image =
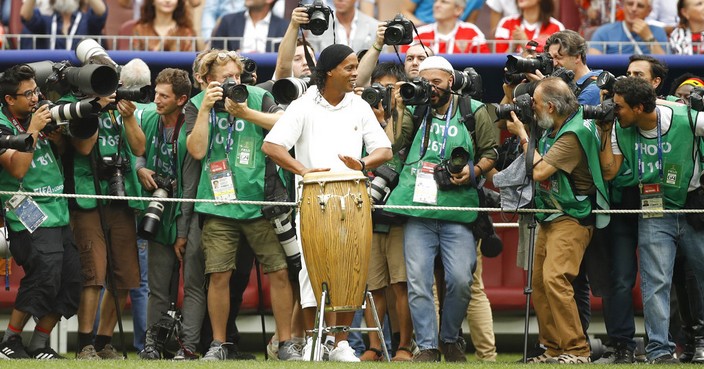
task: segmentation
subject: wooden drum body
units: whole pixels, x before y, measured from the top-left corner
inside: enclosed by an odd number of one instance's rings
[[[326,310],[339,311],[357,310],[362,306],[365,296],[372,236],[371,202],[367,190],[367,178],[360,172],[314,172],[305,175],[301,183],[303,187],[300,199],[300,234],[303,252],[312,287],[319,305],[323,289],[327,291],[329,306]]]

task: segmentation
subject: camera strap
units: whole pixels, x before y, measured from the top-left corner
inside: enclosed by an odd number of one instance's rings
[[[163,138],[164,143],[170,141],[171,147],[170,165],[174,177],[177,173],[176,169],[177,153],[177,146],[176,141],[177,141],[180,129],[183,123],[184,114],[180,114],[171,136],[169,140],[166,136],[166,130],[163,124],[161,116],[159,116],[158,123],[158,132],[156,138],[156,165],[157,173],[161,167],[161,156],[159,155],[161,152],[161,139]],[[170,173],[168,177],[172,177]]]
[[[227,158],[229,159],[229,154],[231,150],[231,146],[230,144],[232,135],[233,125],[233,121],[232,116],[228,115],[228,134],[226,142],[226,148],[225,153]],[[214,142],[215,132],[211,132],[209,140],[209,147],[208,152],[206,158],[206,162],[210,163],[210,158],[212,151]],[[211,126],[213,131],[218,129],[217,118],[215,110],[211,108],[210,115]]]
[[[66,50],[71,50],[73,43],[73,39],[77,31],[77,29],[81,21],[83,14],[79,9],[76,14],[72,25],[67,36],[66,41]],[[49,49],[54,50],[56,43],[58,31],[58,24],[57,15],[55,12],[52,17],[51,33],[50,40],[50,45]]]
[[[10,119],[10,120],[12,124],[19,132],[20,133],[27,133],[27,131],[24,127],[24,126],[20,124],[19,120],[10,112],[3,107],[3,114]],[[43,140],[47,138],[47,137],[42,131],[38,132],[39,139]],[[30,119],[27,119],[28,124],[29,126]]]
[[[316,63],[315,63],[311,54],[309,50],[310,45],[305,38],[305,32],[301,29],[299,29],[303,41],[304,51],[304,56],[309,67],[311,71],[315,70]]]

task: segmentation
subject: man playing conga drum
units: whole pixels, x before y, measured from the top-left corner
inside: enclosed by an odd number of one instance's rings
[[[353,92],[357,76],[358,60],[352,49],[344,45],[336,44],[328,47],[321,52],[312,80],[315,86],[311,86],[303,96],[292,103],[267,136],[261,150],[269,156],[279,165],[297,175],[297,181],[307,173],[325,171],[363,171],[367,168],[373,168],[391,159],[391,145],[369,105]],[[304,263],[304,268],[301,274],[301,304],[304,309],[306,324],[309,328],[313,326],[314,307],[317,305],[316,298],[311,289]],[[344,341],[345,337],[338,336],[337,346],[330,354],[330,361],[358,361],[352,348]],[[338,314],[337,324],[349,326],[352,322],[352,312]],[[370,155],[360,158],[363,146]],[[289,150],[295,146],[295,159],[289,154]]]

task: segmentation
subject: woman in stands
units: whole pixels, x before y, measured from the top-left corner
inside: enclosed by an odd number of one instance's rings
[[[553,0],[517,0],[517,4],[519,11],[519,15],[505,17],[499,21],[495,34],[497,53],[520,53],[527,41],[532,40],[537,41],[539,46],[537,52],[542,52],[543,46],[548,37],[554,33],[559,31],[564,30],[564,25],[556,19],[552,17],[554,10],[554,4]]]
[[[196,45],[193,38],[196,34],[193,27],[192,18],[186,6],[186,0],[145,0],[142,6],[140,19],[133,31],[133,36],[148,36],[152,38],[135,38],[132,42],[132,50],[160,51],[195,51],[194,45],[200,49],[200,45]]]
[[[704,32],[704,2],[701,0],[679,0],[677,4],[679,19],[679,26],[675,28],[670,36],[670,41],[672,53],[685,55],[704,54],[703,36]]]

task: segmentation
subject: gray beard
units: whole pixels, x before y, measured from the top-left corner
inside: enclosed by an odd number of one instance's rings
[[[55,0],[54,7],[53,5],[54,10],[60,13],[73,13],[79,9],[80,4],[78,0]]]
[[[539,127],[545,130],[552,128],[554,124],[553,121],[549,115],[544,115],[538,114],[537,119],[537,123]]]

